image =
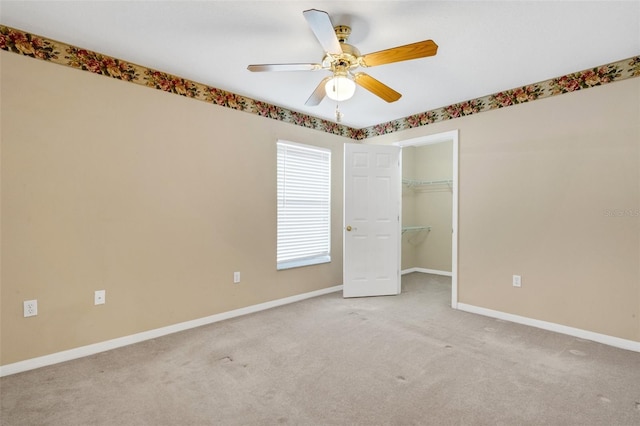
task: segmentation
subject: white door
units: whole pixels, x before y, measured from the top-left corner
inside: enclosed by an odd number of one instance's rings
[[[395,295],[400,293],[400,238],[401,234],[400,213],[401,203],[400,148],[396,146],[354,144],[346,143],[345,147],[344,200],[344,226],[343,297],[353,297]]]

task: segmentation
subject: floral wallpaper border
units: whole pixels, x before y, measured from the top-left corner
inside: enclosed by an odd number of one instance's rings
[[[0,24],[0,49],[11,52],[134,83],[221,106],[357,140],[364,139],[492,110],[598,86],[612,82],[640,76],[640,56],[638,56],[525,86],[508,90],[383,123],[361,129],[353,128],[232,93],[227,91],[134,64],[95,52],[51,40]]]
[[[524,103],[553,96],[590,88],[617,81],[640,76],[640,55],[631,58],[604,65],[536,83],[512,89],[432,110],[385,123],[379,124],[360,130],[368,137],[386,134],[443,121]]]

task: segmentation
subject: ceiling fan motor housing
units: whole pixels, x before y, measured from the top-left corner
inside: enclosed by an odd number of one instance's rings
[[[322,64],[323,68],[331,69],[332,72],[337,75],[346,75],[347,71],[351,69],[356,68],[362,65],[358,58],[362,56],[356,47],[346,43],[351,33],[351,27],[344,25],[339,25],[334,27],[336,35],[342,49],[342,53],[336,55],[332,54],[327,54],[323,59]]]

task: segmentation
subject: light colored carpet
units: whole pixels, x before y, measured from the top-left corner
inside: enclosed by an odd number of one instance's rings
[[[450,283],[449,278],[415,273],[403,277],[403,294],[393,297],[345,299],[336,293],[133,345],[97,355],[0,379],[2,425],[272,425],[280,424],[331,425],[640,425],[640,354],[558,334],[449,309]]]

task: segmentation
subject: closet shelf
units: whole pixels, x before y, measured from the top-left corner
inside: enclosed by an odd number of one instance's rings
[[[407,227],[402,227],[402,234],[404,234],[406,232],[419,232],[424,230],[429,231],[431,230],[431,226],[405,226]]]
[[[403,185],[406,185],[411,188],[422,186],[437,185],[450,185],[454,182],[452,179],[436,180],[429,181],[425,180],[420,180],[404,178],[402,180]]]

